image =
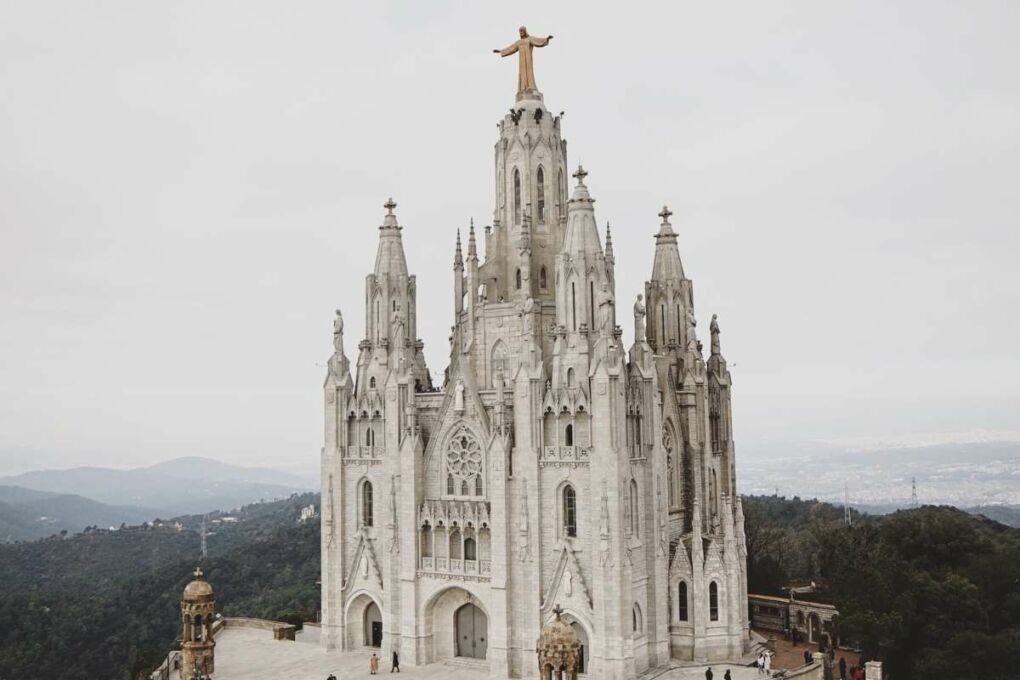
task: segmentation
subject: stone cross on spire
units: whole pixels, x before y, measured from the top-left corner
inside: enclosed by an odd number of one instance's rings
[[[203,572],[200,567],[196,567],[196,568],[193,573],[193,574],[196,579],[200,579],[204,576]]]
[[[658,214],[662,219],[664,224],[668,222],[669,218],[673,213],[668,207],[664,205],[662,209]]]
[[[563,610],[558,602],[553,609],[553,613],[555,614],[556,620],[560,620]]]
[[[388,198],[386,202],[383,207],[388,210],[387,215],[394,215],[393,210],[397,207],[397,203],[391,198]]]
[[[579,185],[584,187],[584,179],[589,173],[584,170],[583,166],[579,165],[577,170],[572,176],[577,179]]]

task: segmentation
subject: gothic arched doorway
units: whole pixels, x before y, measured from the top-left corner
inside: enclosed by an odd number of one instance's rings
[[[481,609],[473,604],[469,603],[459,608],[455,614],[456,646],[456,655],[462,657],[485,659],[487,650],[487,617]]]
[[[364,643],[366,646],[378,648],[382,646],[383,630],[381,613],[377,604],[373,601],[368,606],[365,611],[364,618]]]

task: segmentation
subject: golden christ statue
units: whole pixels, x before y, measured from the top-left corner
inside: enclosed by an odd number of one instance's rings
[[[532,36],[528,34],[526,27],[519,27],[520,39],[503,49],[492,50],[504,57],[519,53],[519,66],[518,97],[531,93],[537,93],[538,89],[535,80],[533,64],[533,48],[546,46],[553,37],[552,34],[544,38]]]

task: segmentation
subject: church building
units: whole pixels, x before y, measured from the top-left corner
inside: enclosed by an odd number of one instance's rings
[[[740,498],[736,491],[730,405],[731,376],[721,350],[719,325],[712,315],[705,345],[698,339],[692,282],[685,276],[670,211],[664,207],[647,231],[655,259],[641,295],[625,291],[636,341],[625,348],[617,316],[616,261],[608,223],[600,233],[584,168],[570,169],[560,116],[550,114],[534,82],[533,49],[549,43],[521,29],[521,38],[500,54],[519,54],[519,87],[514,107],[501,120],[495,147],[495,205],[490,225],[457,234],[452,259],[451,331],[448,366],[433,381],[417,333],[417,287],[406,258],[395,202],[386,201],[374,267],[365,282],[364,333],[348,358],[341,312],[334,319],[334,348],[324,384],[325,435],[322,453],[322,640],[327,649],[376,651],[385,661],[397,650],[402,665],[423,665],[463,656],[491,678],[538,677],[537,646],[543,626],[558,618],[572,626],[580,643],[580,675],[604,680],[629,679],[675,661],[738,660],[749,648],[745,541]]]

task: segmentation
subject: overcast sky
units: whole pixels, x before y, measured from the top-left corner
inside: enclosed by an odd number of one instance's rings
[[[37,465],[143,464],[179,455],[207,455],[233,462],[315,468],[321,442],[322,382],[334,307],[346,311],[349,350],[362,334],[364,276],[371,270],[384,200],[393,195],[419,294],[419,327],[433,375],[442,375],[451,316],[454,229],[492,220],[494,126],[514,100],[517,64],[491,53],[514,40],[519,24],[555,40],[536,54],[537,81],[552,112],[562,111],[571,164],[585,164],[599,224],[613,223],[625,340],[632,341],[629,307],[650,271],[659,209],[670,206],[704,335],[711,313],[719,313],[724,352],[734,369],[735,433],[740,455],[754,456],[770,441],[1020,429],[1020,217],[1020,3],[1004,1],[659,3],[653,10],[634,3],[479,3],[58,2],[1,0],[0,25],[0,456],[27,458]]]

